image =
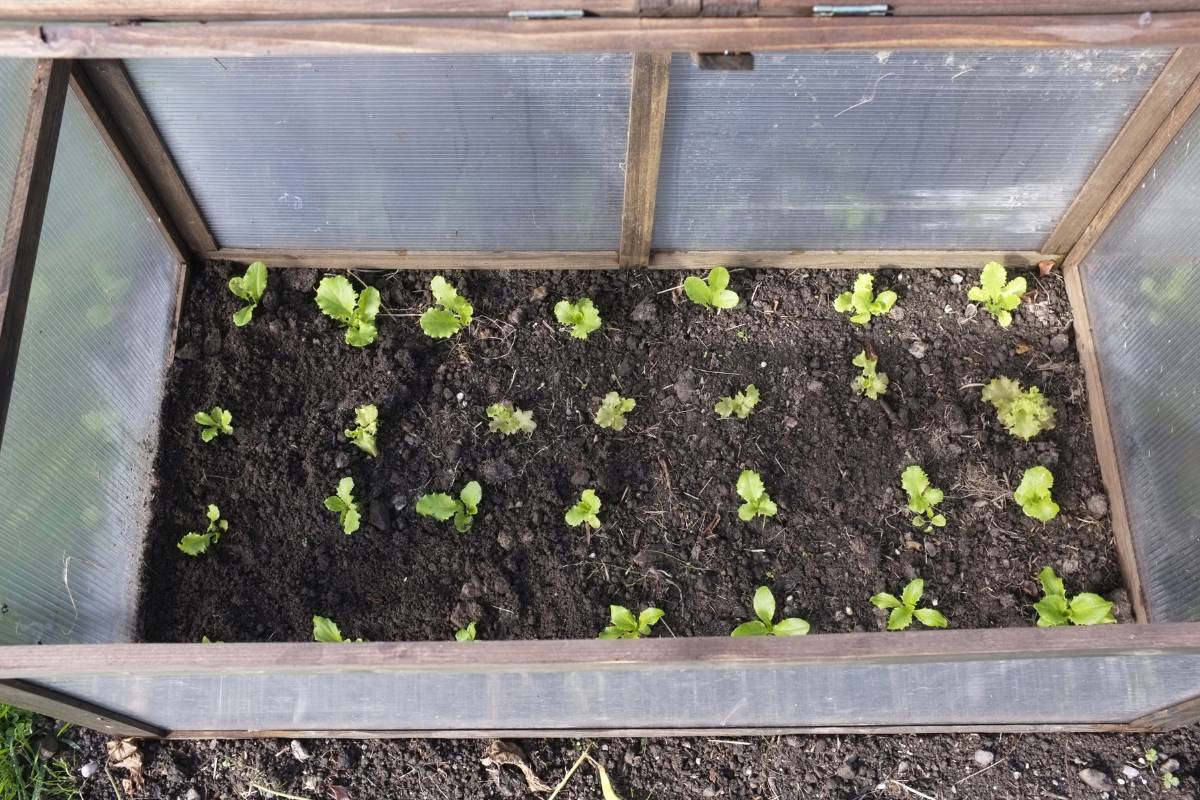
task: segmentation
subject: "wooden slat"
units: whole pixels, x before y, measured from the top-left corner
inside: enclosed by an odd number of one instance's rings
[[[603,52],[656,51],[699,52],[825,49],[1000,48],[1025,47],[1177,47],[1200,44],[1200,11],[1157,13],[1148,21],[1135,14],[1030,16],[813,18],[805,17],[631,19],[592,17],[566,20],[414,19],[402,22],[236,22],[105,25],[67,24],[0,28],[0,56],[32,58],[55,57],[93,58],[353,55],[458,52]]]
[[[165,730],[99,707],[87,702],[23,680],[0,680],[0,702],[73,724],[101,731],[116,736],[161,737],[167,734]]]
[[[1130,727],[1140,730],[1153,731],[1167,731],[1195,724],[1200,721],[1200,695],[1184,702],[1172,705],[1143,716],[1130,723]]]
[[[622,217],[618,262],[620,267],[645,267],[649,265],[657,188],[668,94],[671,53],[634,53],[632,69]]]
[[[656,251],[651,254],[650,266],[657,269],[708,268],[718,265],[730,267],[875,269],[880,268],[980,268],[989,261],[999,261],[1009,268],[1030,267],[1043,260],[1060,261],[1062,256],[1032,251],[1018,251],[894,250],[795,251]]]
[[[406,269],[423,270],[430,269],[611,269],[617,266],[616,251],[437,251],[407,250],[385,251],[355,250],[288,250],[223,248],[205,254],[208,259],[248,263],[259,260],[264,261],[270,268],[289,267],[335,269],[389,270]]]
[[[1200,47],[1179,48],[1150,87],[1042,247],[1047,252],[1067,252],[1073,246],[1109,196],[1185,93],[1200,75]]]
[[[2,443],[34,270],[36,262],[67,90],[71,63],[64,61],[42,61],[36,65],[23,139],[15,173],[15,178],[3,243],[0,247],[0,443]]]

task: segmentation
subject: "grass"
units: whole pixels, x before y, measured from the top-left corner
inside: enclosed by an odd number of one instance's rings
[[[0,704],[0,800],[69,800],[80,796],[73,770],[65,759],[57,758],[46,760],[39,758],[35,732],[35,719],[32,713]],[[65,726],[56,732],[60,736],[66,730]]]

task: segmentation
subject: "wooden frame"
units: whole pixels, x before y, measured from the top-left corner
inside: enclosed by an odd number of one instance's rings
[[[667,104],[671,58],[670,53],[640,53],[634,53],[631,78],[624,192],[618,259],[619,267],[647,267],[650,262],[655,207]]]

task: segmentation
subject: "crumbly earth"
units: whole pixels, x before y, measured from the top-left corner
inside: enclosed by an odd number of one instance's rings
[[[895,310],[861,328],[833,310],[832,300],[854,281],[851,271],[737,270],[731,281],[743,304],[721,314],[690,304],[678,289],[684,273],[645,271],[443,272],[475,306],[476,320],[467,331],[442,342],[424,336],[416,318],[430,302],[430,272],[356,273],[383,293],[377,343],[353,349],[313,301],[318,270],[273,269],[265,298],[248,327],[235,329],[230,318],[240,303],[225,288],[234,266],[214,262],[197,271],[188,292],[163,410],[152,528],[145,556],[141,638],[150,642],[309,640],[314,613],[334,618],[346,635],[379,641],[446,639],[469,620],[489,639],[587,638],[606,625],[608,604],[665,609],[657,636],[722,636],[751,615],[750,598],[757,584],[773,586],[783,614],[808,619],[815,633],[883,629],[885,618],[868,599],[923,576],[927,597],[959,628],[1032,625],[1038,569],[1052,564],[1072,591],[1097,591],[1118,600],[1118,618],[1128,621],[1061,275],[1025,272],[1031,291],[1007,330],[965,299],[976,271],[882,270],[875,282],[900,294]],[[1057,410],[1057,427],[1027,443],[1006,434],[979,391],[998,374],[1039,386]],[[921,464],[945,494],[946,528],[927,535],[912,526],[898,479],[908,464]],[[482,482],[485,498],[468,534],[414,513],[422,493],[457,490],[472,478]],[[1046,525],[1027,518],[1010,497],[1025,468],[1040,463],[1052,469],[1061,516]],[[742,468],[758,470],[780,511],[774,519],[741,522],[733,486]],[[605,325],[585,342],[571,338],[553,319],[555,301],[586,296],[596,301]],[[231,528],[208,555],[190,559],[175,547],[181,535],[202,525],[207,503],[217,503]],[[872,346],[891,382],[883,402],[854,395],[852,358]],[[489,432],[484,408],[503,399],[534,412],[538,430],[508,438]],[[360,531],[347,537],[321,502],[349,474],[364,518]],[[363,402],[380,408],[379,458],[368,457],[342,435]],[[601,397],[612,389],[638,401],[623,431],[602,430],[591,421]],[[604,501],[599,531],[567,527],[562,514],[590,486]],[[745,421],[717,419],[714,402],[753,382],[763,401]],[[232,410],[235,434],[202,444],[192,415],[215,404]]]

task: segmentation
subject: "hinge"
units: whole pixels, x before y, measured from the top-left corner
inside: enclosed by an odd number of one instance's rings
[[[887,4],[834,5],[829,4],[813,5],[812,13],[814,17],[875,16],[887,16],[891,11],[891,6]]]
[[[548,9],[544,10],[510,11],[508,15],[510,19],[529,20],[577,19],[584,17],[584,11],[577,9],[566,9],[558,10]]]

